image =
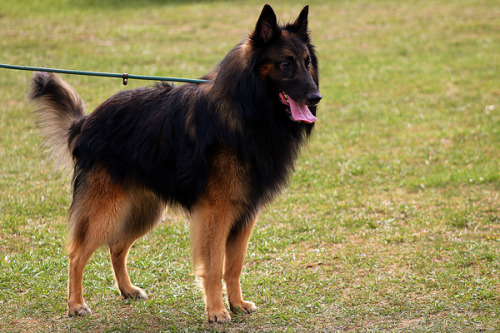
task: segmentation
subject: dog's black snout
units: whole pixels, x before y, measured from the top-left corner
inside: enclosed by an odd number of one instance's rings
[[[309,105],[315,105],[319,103],[322,98],[322,95],[318,92],[312,92],[314,93],[309,93],[307,96],[307,98]]]

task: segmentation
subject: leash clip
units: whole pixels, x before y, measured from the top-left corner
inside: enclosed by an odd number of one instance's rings
[[[124,73],[122,74],[123,82],[122,80],[123,85],[127,85],[128,81],[128,73]]]

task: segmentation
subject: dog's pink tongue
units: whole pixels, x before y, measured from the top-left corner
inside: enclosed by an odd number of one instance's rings
[[[288,100],[290,107],[292,118],[296,121],[302,121],[308,123],[314,123],[317,119],[310,111],[308,107],[306,105],[300,104],[289,97],[288,96]]]

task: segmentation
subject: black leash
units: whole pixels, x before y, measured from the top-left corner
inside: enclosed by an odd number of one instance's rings
[[[95,72],[85,71],[70,70],[40,67],[20,66],[4,64],[0,64],[0,68],[12,69],[17,70],[33,71],[50,72],[63,74],[80,75],[92,76],[105,77],[122,78],[122,84],[127,85],[129,79],[150,80],[159,81],[180,82],[201,84],[211,82],[208,80],[195,79],[179,78],[170,77],[150,76],[136,75],[125,73],[121,74],[117,73]]]

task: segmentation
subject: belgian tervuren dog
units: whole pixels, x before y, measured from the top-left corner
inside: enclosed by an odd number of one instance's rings
[[[286,184],[301,146],[309,137],[316,119],[316,106],[321,98],[318,88],[318,61],[308,32],[308,6],[304,7],[293,24],[278,25],[276,16],[270,5],[265,5],[253,32],[229,52],[213,71],[203,77],[208,83],[174,86],[165,84],[119,92],[105,101],[87,116],[79,95],[57,75],[39,72],[34,73],[29,97],[38,107],[36,114],[48,147],[54,156],[67,160],[73,168],[73,200],[70,210],[69,271],[69,287],[68,302],[70,316],[84,316],[92,312],[83,299],[82,280],[85,265],[95,250],[106,243],[109,248],[117,286],[124,297],[146,299],[146,293],[131,283],[126,268],[127,255],[134,241],[151,230],[158,222],[166,205],[176,205],[185,209],[191,217],[192,252],[195,273],[201,278],[209,322],[228,322],[231,318],[223,302],[222,280],[225,281],[230,310],[248,313],[256,309],[254,304],[243,300],[240,284],[240,275],[247,246],[258,213]]]

